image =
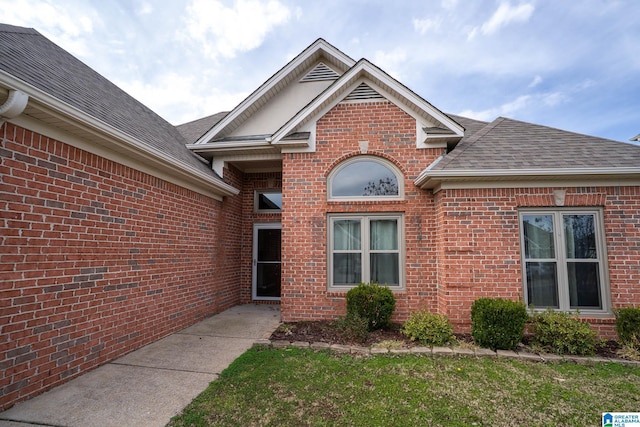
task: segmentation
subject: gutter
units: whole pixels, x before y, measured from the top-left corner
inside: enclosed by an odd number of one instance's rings
[[[23,81],[18,79],[4,71],[0,70],[0,81],[10,87],[10,98],[12,92],[19,92],[34,101],[77,122],[87,130],[99,136],[106,137],[123,151],[143,156],[154,164],[161,170],[168,168],[174,174],[191,181],[206,185],[208,190],[222,196],[231,196],[239,194],[239,190],[221,180],[194,169],[189,165],[164,153],[151,149],[148,145],[126,133],[121,131],[70,105]],[[20,113],[24,112],[26,105]]]
[[[25,93],[21,91],[15,90],[9,90],[9,94],[7,99],[4,104],[0,105],[0,128],[8,119],[12,119],[17,117],[24,112],[28,102],[29,96]]]
[[[574,168],[552,169],[498,169],[476,170],[430,170],[443,158],[440,157],[419,175],[414,182],[415,185],[423,189],[432,189],[436,187],[438,183],[445,181],[465,180],[469,180],[473,178],[488,179],[493,178],[497,180],[503,178],[577,178],[581,177],[590,178],[604,177],[631,178],[632,175],[640,176],[640,167],[602,168]]]

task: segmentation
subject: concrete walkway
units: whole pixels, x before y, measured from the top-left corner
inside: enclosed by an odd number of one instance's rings
[[[4,412],[0,412],[0,427],[50,426],[85,427],[164,426],[202,391],[236,358],[252,346],[256,340],[268,338],[281,321],[279,307],[272,305],[245,305],[235,307],[133,352],[34,398],[18,404]]]

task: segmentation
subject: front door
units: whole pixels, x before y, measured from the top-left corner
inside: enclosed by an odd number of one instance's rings
[[[281,290],[281,223],[271,223],[269,224],[255,224],[253,236],[253,283],[252,296],[254,300],[280,300]]]

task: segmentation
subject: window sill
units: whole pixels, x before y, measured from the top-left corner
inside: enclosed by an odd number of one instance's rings
[[[348,292],[357,286],[351,287],[332,287],[327,290],[327,297],[345,297]],[[406,288],[395,288],[389,287],[394,295],[399,295],[406,294]]]
[[[592,319],[607,320],[614,319],[615,321],[615,316],[612,311],[599,311],[597,312],[593,311],[567,310],[551,309],[555,312],[559,312],[573,314],[578,314],[578,318],[583,319]],[[535,313],[543,313],[548,309],[542,308],[534,308],[533,311]]]

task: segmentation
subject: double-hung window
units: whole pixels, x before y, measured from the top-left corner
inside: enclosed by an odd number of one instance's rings
[[[524,283],[526,303],[536,308],[551,308],[561,310],[604,311],[608,309],[607,299],[606,264],[603,237],[602,214],[600,210],[568,210],[524,210],[520,212],[520,227]]]
[[[403,282],[403,255],[402,251],[403,219],[402,214],[371,214],[363,215],[338,214],[329,216],[329,287],[350,287],[362,282],[374,282],[392,287],[401,287]]]

